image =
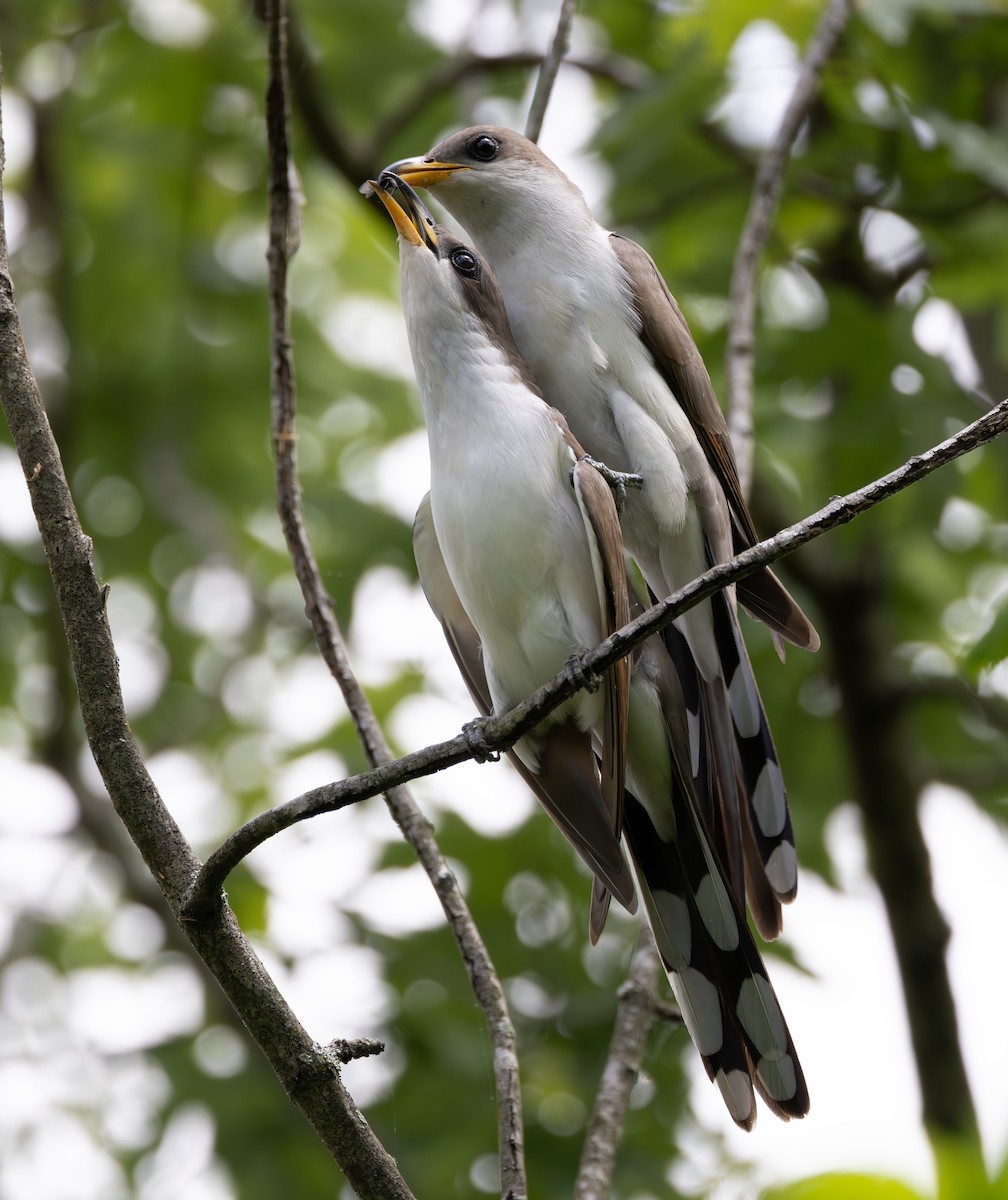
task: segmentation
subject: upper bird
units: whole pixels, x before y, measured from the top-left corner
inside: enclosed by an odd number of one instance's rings
[[[508,709],[564,668],[571,655],[598,642],[628,619],[631,603],[616,506],[607,483],[534,382],[511,337],[501,296],[491,273],[476,253],[434,222],[408,189],[402,189],[409,213],[382,186],[377,190],[399,233],[402,300],[431,452],[431,491],[416,516],[414,543],[420,579],[472,694],[483,712]],[[691,760],[708,755],[702,729],[693,744],[679,675],[662,640],[655,638],[605,672],[602,694],[578,693],[515,746],[520,771],[594,874],[591,935],[599,932],[611,893],[632,910],[639,892],[687,1026],[736,1123],[749,1129],[756,1115],[754,1087],[781,1118],[802,1117],[808,1109],[808,1092],[784,1017],[715,843],[691,774]],[[619,845],[623,832],[635,867],[637,890]]]
[[[741,490],[727,427],[699,352],[683,316],[650,256],[637,243],[605,229],[594,219],[580,191],[532,141],[506,128],[478,125],[440,141],[422,158],[398,161],[389,168],[412,185],[435,189],[437,198],[462,225],[500,283],[514,340],[542,389],[589,453],[619,471],[641,474],[644,487],[629,494],[622,519],[624,540],[654,597],[663,597],[758,540]],[[733,587],[685,613],[666,633],[667,647],[681,675],[694,741],[703,729],[716,763],[717,780],[697,780],[712,814],[713,830],[740,900],[747,893],[760,933],[775,937],[781,926],[780,903],[793,899],[798,881],[790,818],[775,747],[738,624]],[[739,602],[769,626],[780,651],[785,639],[814,651],[820,643],[815,630],[773,573],[767,567],[737,584]]]

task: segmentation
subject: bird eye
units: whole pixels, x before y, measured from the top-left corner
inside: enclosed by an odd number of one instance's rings
[[[474,254],[465,248],[457,248],[451,253],[450,258],[453,268],[459,273],[474,279],[479,279],[481,272],[479,264]]]
[[[469,151],[473,158],[483,162],[490,162],[496,158],[500,150],[499,141],[488,134],[480,134],[473,138],[469,145]]]

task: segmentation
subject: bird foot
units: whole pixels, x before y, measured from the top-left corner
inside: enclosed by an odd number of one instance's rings
[[[573,655],[565,661],[564,670],[565,677],[579,690],[583,689],[593,693],[597,691],[601,682],[601,677],[590,669],[584,666],[580,655]]]
[[[628,488],[642,488],[644,480],[642,474],[618,471],[587,454],[582,460],[595,469],[609,485],[613,492],[618,515],[621,517],[625,503]]]
[[[487,718],[481,717],[466,723],[462,728],[462,734],[469,750],[476,762],[497,762],[500,758],[500,752],[491,747],[486,737]]]

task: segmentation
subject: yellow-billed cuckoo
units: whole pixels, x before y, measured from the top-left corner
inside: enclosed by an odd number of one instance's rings
[[[376,188],[399,234],[402,300],[429,440],[432,485],[416,516],[414,544],[421,581],[475,702],[483,713],[508,709],[564,668],[573,656],[624,623],[635,604],[627,580],[617,507],[607,484],[571,433],[563,416],[547,403],[513,342],[499,289],[480,255],[433,221],[407,187],[403,208],[384,179]],[[619,842],[625,832],[639,892],[690,1033],[737,1124],[750,1129],[756,1114],[753,1087],[784,1118],[803,1116],[809,1107],[806,1086],[784,1018],[744,916],[711,841],[693,778],[692,759],[706,751],[689,727],[679,675],[662,640],[653,637],[634,657],[607,670],[600,692],[581,691],[517,744],[511,757],[595,877],[591,918],[593,941],[602,927],[610,893],[633,911],[637,893]]]
[[[758,539],[741,490],[727,428],[701,357],[686,322],[650,256],[636,243],[604,229],[592,216],[579,190],[533,142],[510,130],[485,125],[464,130],[437,144],[424,158],[399,161],[390,168],[413,185],[435,189],[438,200],[460,222],[499,280],[515,342],[544,392],[591,455],[619,471],[640,473],[644,487],[629,494],[623,516],[623,538],[654,596],[664,596]],[[711,828],[739,899],[747,894],[760,933],[771,939],[781,931],[781,905],[796,895],[797,869],[792,830],[777,754],[738,623],[734,587],[689,611],[665,632],[667,646],[681,677],[694,745],[705,738],[715,780],[696,779],[710,814]],[[820,644],[817,633],[770,569],[765,569],[737,584],[738,599],[746,610],[767,623],[783,657],[783,639],[813,650]],[[694,769],[704,764],[694,750]]]

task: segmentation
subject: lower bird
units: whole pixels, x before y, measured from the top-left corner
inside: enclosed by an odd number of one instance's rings
[[[627,620],[636,603],[628,583],[617,507],[610,486],[543,395],[514,344],[499,288],[476,251],[434,222],[409,187],[383,180],[373,186],[395,223],[399,238],[402,300],[430,448],[431,490],[416,516],[414,543],[421,581],[475,702],[483,712],[508,710],[564,669],[574,655],[601,641]],[[737,1125],[750,1129],[756,1117],[754,1088],[781,1118],[802,1117],[808,1110],[807,1088],[786,1022],[724,865],[725,851],[712,836],[717,773],[701,769],[711,749],[688,723],[684,673],[661,638],[652,638],[632,657],[606,670],[599,691],[581,690],[514,746],[512,759],[594,876],[590,931],[597,938],[611,895],[632,912],[641,898],[687,1028]],[[624,835],[633,870],[621,849]],[[696,783],[711,778],[709,792]]]

